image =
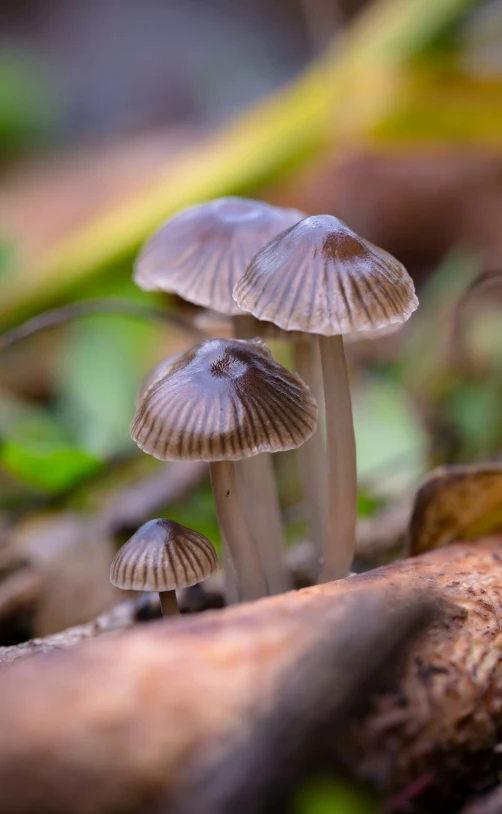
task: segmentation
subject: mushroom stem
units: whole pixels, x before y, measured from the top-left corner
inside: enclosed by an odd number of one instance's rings
[[[326,453],[322,430],[319,421],[317,430],[297,451],[300,481],[307,512],[307,520],[309,537],[319,558],[323,557],[326,546],[327,491],[326,486]],[[318,343],[314,341],[293,343],[295,369],[310,388],[316,398],[320,410],[324,400],[323,379]]]
[[[265,453],[237,462],[237,470],[246,509],[246,517],[258,551],[271,595],[280,594],[290,588],[285,561],[285,541],[272,461],[270,454]],[[257,335],[257,321],[252,315],[244,313],[232,316],[235,337],[241,339],[250,339]]]
[[[355,552],[355,531],[357,515],[357,481],[355,440],[349,383],[342,335],[319,337],[324,384],[326,417],[328,473],[327,478],[328,492],[327,531],[325,556],[319,582],[325,582],[346,576]]]
[[[159,592],[159,597],[163,616],[166,617],[179,616],[179,609],[175,590],[165,591]]]
[[[250,314],[244,312],[241,314],[233,315],[232,319],[234,336],[238,339],[245,339],[249,340],[259,335],[259,330],[257,330],[257,320]]]
[[[274,595],[282,593],[291,587],[285,561],[285,544],[281,514],[277,494],[271,454],[263,453],[256,456],[236,462],[238,478],[245,496],[244,509],[258,551],[268,584],[270,594]]]
[[[234,564],[235,570],[237,575],[240,599],[245,601],[262,597],[268,594],[268,588],[257,548],[248,527],[244,513],[239,501],[235,471],[233,461],[216,461],[210,463],[210,473],[218,520],[224,543]]]

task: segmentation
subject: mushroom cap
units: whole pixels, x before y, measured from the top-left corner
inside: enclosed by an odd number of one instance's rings
[[[148,374],[142,381],[137,400],[137,407],[145,399],[147,395],[155,386],[171,369],[175,363],[183,354],[182,351],[160,361]]]
[[[329,215],[316,215],[305,219],[277,236],[253,258],[246,272],[234,288],[234,296],[239,307],[251,313],[259,319],[269,321],[288,331],[295,330],[324,335],[346,334],[358,331],[375,331],[397,323],[405,322],[418,305],[412,280],[401,263],[388,253],[360,237],[338,219]]]
[[[317,404],[309,389],[300,378],[277,363],[262,340],[256,339],[249,342],[241,340],[210,339],[198,344],[178,359],[163,378],[155,384],[138,407],[131,429],[132,437],[142,450],[162,460],[239,460],[265,451],[275,452],[298,447],[314,433],[317,421]]]
[[[120,549],[113,560],[110,571],[110,581],[116,587],[127,590],[154,591],[168,591],[190,586],[200,582],[217,570],[218,564],[217,553],[210,541],[202,535],[168,519],[156,519],[145,523]]]
[[[278,208],[262,202],[234,197],[225,197],[187,208],[169,220],[146,242],[137,259],[134,275],[135,282],[144,290],[159,290],[177,294],[192,303],[217,310],[228,315],[238,314],[240,310],[232,296],[234,285],[244,273],[253,256],[276,235],[300,220],[305,214],[297,210]]]

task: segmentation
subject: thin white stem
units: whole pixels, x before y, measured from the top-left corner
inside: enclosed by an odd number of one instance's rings
[[[166,617],[179,615],[179,609],[177,601],[176,594],[175,590],[159,592],[159,597],[163,616]]]
[[[285,564],[285,542],[272,461],[270,454],[264,453],[236,463],[242,501],[251,533],[259,554],[271,594],[279,594],[291,588]],[[241,339],[252,339],[258,334],[260,325],[252,315],[244,313],[233,317],[234,335]]]
[[[240,598],[245,601],[262,597],[268,594],[266,581],[257,548],[248,527],[245,515],[239,500],[234,464],[230,461],[217,461],[210,463],[210,473],[218,520],[223,539],[234,565],[237,577]]]
[[[278,594],[288,590],[291,586],[285,562],[285,545],[282,521],[276,488],[272,456],[265,453],[240,461],[236,465],[240,490],[245,513],[262,562],[270,593]]]
[[[301,488],[306,507],[309,537],[319,558],[323,557],[326,546],[327,498],[327,476],[326,453],[321,421],[319,421],[317,431],[297,451]],[[324,395],[321,363],[318,342],[314,341],[297,342],[293,344],[295,369],[310,388],[317,400],[320,416],[324,403]]]
[[[355,439],[349,383],[342,336],[336,335],[331,337],[319,336],[324,385],[326,412],[328,479],[328,496],[327,535],[324,563],[319,581],[325,582],[346,576],[355,552],[355,531],[357,515],[357,480]]]

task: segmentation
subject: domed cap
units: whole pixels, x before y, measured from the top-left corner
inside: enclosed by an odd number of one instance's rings
[[[218,569],[218,561],[216,551],[211,543],[202,535],[168,519],[157,519],[145,523],[118,552],[113,561],[110,572],[110,580],[116,587],[127,590],[153,591],[162,592],[191,586],[205,579]]]
[[[274,239],[254,257],[245,274],[234,289],[234,296],[239,307],[251,313],[259,319],[273,322],[285,330],[296,330],[325,335],[343,334],[369,330],[375,331],[393,324],[405,322],[418,305],[413,283],[402,264],[389,254],[355,234],[341,221],[331,215],[318,215],[306,218]]]
[[[181,459],[213,461],[220,460],[239,460],[265,451],[274,452],[296,448],[309,438],[316,428],[317,406],[314,398],[302,380],[277,363],[261,340],[250,341],[211,339],[197,345],[178,359],[168,372],[148,393],[139,406],[132,424],[132,437],[142,450],[162,460]]]
[[[137,406],[145,399],[147,395],[155,386],[171,369],[176,362],[183,354],[182,351],[160,361],[148,374],[142,381],[137,401]]]
[[[254,255],[276,235],[302,219],[303,213],[293,209],[283,209],[258,201],[229,196],[188,208],[165,223],[144,246],[137,260],[134,277],[136,283],[145,290],[160,290],[177,294],[192,303],[217,310],[228,315],[238,314],[240,310],[232,297],[233,286],[241,278]]]

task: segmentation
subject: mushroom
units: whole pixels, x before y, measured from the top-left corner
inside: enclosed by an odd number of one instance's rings
[[[305,215],[298,210],[278,208],[263,202],[235,197],[225,197],[187,208],[166,222],[145,244],[136,261],[134,279],[141,288],[175,293],[192,303],[214,310],[232,319],[233,333],[237,338],[249,338],[262,335],[257,321],[239,309],[232,297],[233,287],[245,271],[253,256],[277,234],[300,220]],[[255,504],[254,498],[259,497],[259,503],[248,518],[258,546],[268,548],[262,553],[267,569],[267,576],[271,593],[280,593],[288,587],[287,574],[283,566],[284,536],[272,465],[268,456],[262,455],[246,468],[238,466],[238,474],[250,502]]]
[[[209,540],[202,535],[173,521],[164,518],[148,521],[125,543],[115,556],[110,569],[110,580],[113,585],[123,590],[144,591],[158,591],[163,615],[174,616],[179,614],[175,590],[194,585],[204,580],[217,570],[218,562],[216,550]]]
[[[363,331],[377,331],[406,321],[418,305],[412,281],[402,264],[389,254],[360,237],[338,219],[329,215],[316,215],[305,219],[279,235],[257,254],[233,291],[237,304],[261,320],[271,321],[283,329],[318,335],[324,381],[328,464],[328,500],[326,548],[321,582],[342,577],[347,573],[354,554],[357,507],[357,483],[355,442],[349,384],[342,335]]]
[[[237,490],[234,462],[266,452],[276,452],[297,448],[314,433],[317,419],[317,405],[308,388],[299,377],[280,366],[260,339],[254,341],[211,339],[198,344],[191,350],[175,359],[165,375],[147,393],[139,405],[132,424],[132,437],[143,451],[162,460],[208,460],[219,523],[225,546],[233,563],[239,584],[240,599],[253,599],[267,594],[269,589],[255,541],[250,533]]]
[[[136,261],[134,279],[138,286],[144,289],[174,293],[191,303],[215,310],[226,315],[243,316],[232,295],[233,289],[255,254],[275,236],[302,219],[303,213],[297,210],[275,207],[263,202],[235,197],[224,197],[187,208],[170,219],[145,243]]]

